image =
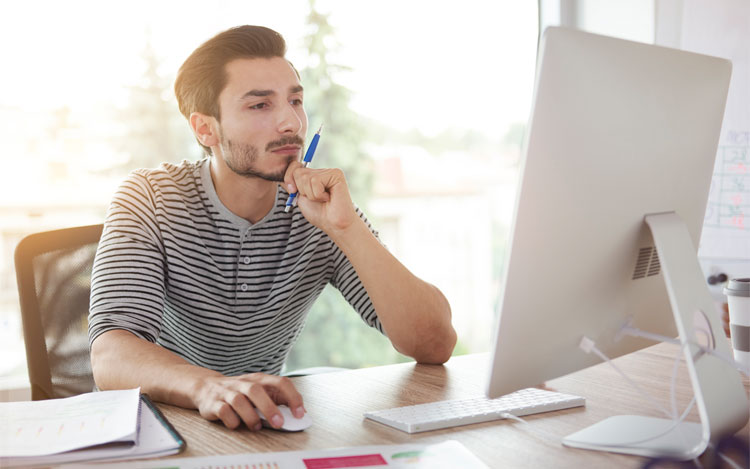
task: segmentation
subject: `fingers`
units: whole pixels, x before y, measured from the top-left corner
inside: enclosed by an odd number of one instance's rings
[[[296,168],[286,173],[285,181],[288,190],[295,191],[301,196],[316,202],[326,202],[330,201],[332,188],[345,183],[345,178],[343,172],[338,169],[313,169],[297,166]]]
[[[247,397],[252,393],[232,390],[229,390],[225,396],[224,401],[228,404],[235,415],[245,424],[247,428],[254,430],[260,430],[262,426],[260,418],[255,410],[255,406],[251,403],[252,398]],[[230,428],[237,428],[236,427],[228,427]]]
[[[258,398],[256,399],[255,395],[250,396],[253,403],[269,420],[274,427],[278,428],[284,422],[276,404],[286,404],[289,408],[294,416],[300,418],[304,416],[305,411],[301,394],[296,390],[290,378],[258,373],[250,375],[246,375],[241,378],[254,382],[255,386],[252,391],[258,391]],[[277,416],[281,419],[277,426],[273,418]],[[262,393],[258,390],[262,388]]]
[[[320,178],[312,177],[314,178],[307,178],[303,179],[302,184],[298,184],[298,195],[304,197],[316,202],[327,202],[331,199],[326,187],[325,182],[321,181]]]
[[[221,420],[226,427],[230,429],[234,429],[238,427],[241,421],[237,414],[233,410],[229,404],[221,400],[215,400],[200,406],[199,412],[202,417],[208,420]]]
[[[214,395],[209,397],[199,408],[200,415],[208,420],[220,420],[228,429],[236,429],[242,422],[251,430],[259,430],[261,427],[260,419],[253,406],[247,396],[243,393],[230,388],[226,382],[215,385]]]
[[[287,189],[290,194],[297,192],[297,187],[293,175],[295,171],[301,168],[304,168],[303,164],[298,161],[294,161],[290,163],[285,173],[284,179],[284,183]]]
[[[729,337],[731,336],[731,332],[729,324],[728,304],[724,303],[722,306],[722,311],[721,316],[723,328],[726,336]]]
[[[283,423],[283,418],[276,404],[287,404],[295,417],[302,417],[304,413],[302,398],[288,378],[258,373],[234,377],[223,377],[211,379],[210,389],[203,397],[198,407],[201,416],[209,420],[220,420],[228,429],[237,429],[243,422],[250,430],[260,430],[262,426],[257,410],[261,411],[272,427],[279,428]]]
[[[305,411],[301,394],[296,389],[290,379],[286,377],[273,376],[267,375],[263,383],[274,401],[278,404],[286,404],[292,412],[295,417],[300,418],[304,416]]]

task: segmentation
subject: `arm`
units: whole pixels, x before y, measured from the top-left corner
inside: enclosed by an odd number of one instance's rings
[[[281,423],[273,422],[273,416],[279,413],[275,403],[287,403],[299,418],[302,414],[302,399],[288,379],[262,374],[252,374],[235,377],[226,377],[214,371],[190,364],[179,356],[155,343],[160,334],[167,280],[164,250],[158,221],[155,216],[154,194],[149,181],[143,174],[133,173],[118,190],[108,212],[103,234],[98,247],[92,273],[89,331],[93,375],[100,389],[118,389],[140,387],[156,400],[179,406],[198,409],[203,417],[212,420],[220,419],[228,428],[235,428],[243,422],[251,429],[257,429],[259,422],[254,406],[270,418],[273,426],[279,427]]]
[[[198,409],[202,417],[211,420],[221,420],[228,428],[235,429],[243,422],[249,429],[258,430],[261,426],[255,407],[271,418],[271,424],[278,429],[284,420],[273,420],[275,416],[282,418],[275,404],[287,403],[295,416],[300,417],[304,414],[302,398],[288,378],[257,373],[228,378],[217,372],[191,364],[165,348],[140,338],[125,330],[111,330],[98,336],[92,344],[91,355],[92,369],[97,386],[102,390],[135,388],[139,386],[155,400],[187,408]]]
[[[399,352],[411,356],[421,363],[443,363],[448,360],[456,342],[456,334],[451,325],[451,312],[447,301],[438,289],[415,276],[382,246],[355,211],[349,193],[343,173],[337,169],[317,170],[301,167],[300,163],[293,163],[287,172],[285,180],[290,191],[299,191],[299,206],[304,216],[313,224],[327,233],[347,257],[357,273],[371,300],[386,334]]]

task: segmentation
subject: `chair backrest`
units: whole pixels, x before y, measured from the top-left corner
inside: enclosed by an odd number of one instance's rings
[[[91,368],[88,340],[87,321],[89,306],[91,272],[96,250],[102,231],[102,224],[35,233],[21,239],[15,251],[15,264],[32,398],[36,400],[70,396],[94,390],[94,383]]]

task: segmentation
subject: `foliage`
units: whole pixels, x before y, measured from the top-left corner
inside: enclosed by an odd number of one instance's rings
[[[307,21],[309,29],[305,42],[313,65],[299,71],[305,91],[305,108],[309,119],[308,140],[322,123],[324,128],[313,167],[339,167],[346,175],[353,199],[366,213],[366,206],[373,187],[373,162],[363,148],[363,143],[371,137],[369,133],[370,124],[350,109],[351,91],[336,82],[336,76],[347,71],[346,67],[330,63],[329,56],[335,47],[334,29],[328,21],[328,17],[315,9],[315,1],[311,0]],[[119,110],[117,119],[126,125],[127,130],[117,142],[119,150],[129,156],[129,161],[114,171],[141,167],[154,167],[164,161],[175,161],[200,158],[200,150],[182,116],[177,112],[171,88],[172,79],[159,73],[160,61],[152,47],[148,43],[142,54],[145,67],[143,77],[138,84],[129,88],[130,97],[127,107]],[[328,286],[310,310],[306,327],[289,356],[286,366],[290,370],[313,366],[333,366],[353,368],[408,361],[408,358],[395,351],[387,338],[365,324],[335,288]]]
[[[449,129],[432,136],[426,135],[414,128],[405,130],[389,127],[379,122],[368,121],[367,127],[369,140],[379,144],[400,144],[416,146],[424,149],[428,154],[437,155],[446,152],[458,151],[469,153],[495,153],[500,143],[499,139],[491,139],[484,133],[474,130]]]
[[[366,130],[360,118],[350,107],[351,91],[335,81],[336,75],[348,71],[347,67],[330,63],[328,56],[336,50],[327,45],[335,43],[334,30],[328,21],[328,16],[316,11],[314,0],[310,0],[310,12],[307,18],[309,32],[304,40],[313,65],[300,71],[301,80],[305,89],[305,106],[308,116],[310,137],[323,123],[324,129],[316,154],[315,167],[337,167],[344,171],[354,202],[364,209],[373,184],[372,161],[362,148],[362,144],[366,137]]]
[[[351,91],[335,81],[336,74],[347,71],[346,67],[331,64],[328,59],[331,50],[327,45],[334,44],[334,30],[328,21],[327,16],[315,10],[315,1],[311,0],[307,20],[310,31],[305,40],[313,65],[300,71],[305,92],[305,106],[310,124],[309,133],[313,133],[323,123],[324,129],[316,155],[314,167],[339,167],[345,172],[353,200],[364,209],[372,187],[372,164],[362,145],[367,135],[360,118],[349,106]],[[287,369],[316,366],[363,367],[408,360],[394,350],[387,338],[365,324],[337,290],[329,286],[323,292],[310,311],[306,327],[287,360]]]
[[[117,149],[128,156],[127,161],[111,170],[118,173],[138,168],[153,168],[164,162],[178,162],[184,159],[193,160],[202,157],[202,152],[192,135],[186,121],[177,110],[176,100],[171,89],[172,77],[160,74],[159,69],[161,61],[148,41],[141,55],[145,68],[144,72],[139,83],[128,88],[129,97],[127,106],[117,111],[117,120],[125,124],[127,129],[115,142]]]
[[[286,363],[287,370],[316,366],[332,366],[350,368],[359,368],[408,361],[409,359],[395,351],[387,338],[365,324],[358,315],[335,288],[328,286],[312,308],[307,325],[300,339],[293,349]]]

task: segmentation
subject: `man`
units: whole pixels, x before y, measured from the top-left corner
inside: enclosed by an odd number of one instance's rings
[[[276,404],[287,404],[297,418],[305,414],[303,400],[289,379],[276,376],[302,328],[309,308],[327,283],[333,284],[369,325],[387,335],[396,349],[422,363],[443,364],[449,357],[456,342],[449,305],[438,289],[418,279],[388,253],[351,200],[344,175],[339,169],[306,169],[299,163],[308,124],[303,105],[303,89],[296,71],[284,57],[286,44],[279,34],[264,27],[244,26],[224,31],[197,48],[181,67],[175,85],[179,106],[209,157],[196,163],[164,164],[159,169],[134,171],[121,186],[110,207],[94,265],[89,331],[93,373],[99,389],[140,388],[157,400],[198,410],[205,419],[220,420],[231,429],[243,423],[250,429],[260,429],[257,407],[277,429],[284,422]],[[298,207],[286,214],[283,208],[289,193],[298,192]]]

